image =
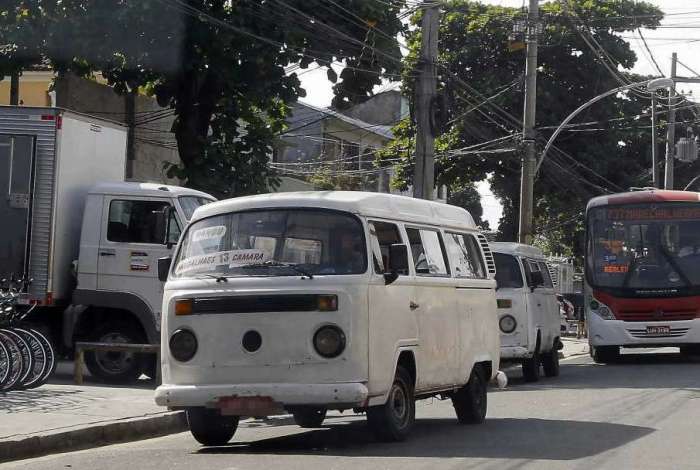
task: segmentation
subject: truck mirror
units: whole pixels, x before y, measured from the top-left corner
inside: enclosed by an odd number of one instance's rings
[[[166,282],[167,280],[170,269],[172,262],[172,257],[164,257],[158,259],[158,277],[161,282]]]
[[[167,228],[169,217],[169,213],[166,207],[162,210],[153,211],[155,218],[155,234],[161,234],[163,238],[161,239],[163,244],[167,244],[168,233]]]

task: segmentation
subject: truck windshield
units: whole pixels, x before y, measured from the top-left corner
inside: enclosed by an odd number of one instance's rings
[[[700,204],[668,203],[659,205],[635,205],[595,208],[590,211],[588,221],[587,268],[589,281],[593,286],[614,288],[655,289],[700,286]]]
[[[363,274],[367,268],[367,250],[362,225],[357,217],[346,213],[324,210],[281,210],[275,209],[226,214],[197,221],[191,225],[183,239],[180,250],[174,264],[173,277],[240,276],[298,276],[300,272],[317,275]]]
[[[195,210],[199,207],[207,204],[213,202],[212,200],[204,197],[196,196],[180,196],[178,200],[187,220],[190,220]]]

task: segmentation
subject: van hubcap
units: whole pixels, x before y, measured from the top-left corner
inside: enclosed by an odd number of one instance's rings
[[[409,406],[405,391],[399,384],[394,384],[389,399],[389,403],[396,422],[400,427],[406,426],[408,420],[409,414],[408,408]]]

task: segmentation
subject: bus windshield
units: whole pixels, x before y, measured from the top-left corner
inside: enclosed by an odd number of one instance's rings
[[[652,289],[695,287],[700,286],[700,204],[675,203],[652,204],[601,207],[590,209],[588,220],[587,269],[589,281],[592,286],[613,288]]]
[[[360,274],[367,270],[367,251],[362,226],[358,218],[350,214],[325,210],[274,209],[225,214],[200,220],[190,226],[182,241],[180,249],[174,264],[173,277],[278,276]]]

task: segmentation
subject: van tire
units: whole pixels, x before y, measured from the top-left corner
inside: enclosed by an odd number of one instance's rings
[[[94,351],[85,351],[85,363],[87,368],[92,376],[106,383],[119,384],[127,384],[135,382],[142,375],[144,363],[143,355],[136,353],[98,353]],[[90,341],[99,342],[110,342],[143,343],[144,339],[143,334],[130,323],[113,321],[109,321],[98,326],[90,337]],[[115,359],[110,369],[109,357],[114,357]],[[116,364],[117,360],[121,360],[124,364]]]
[[[378,406],[369,407],[367,411],[367,418],[369,426],[379,440],[391,442],[406,440],[415,422],[415,409],[414,382],[409,372],[403,367],[399,365],[396,370],[394,379],[389,391],[389,395],[386,403]]]
[[[316,428],[321,427],[326,416],[327,410],[324,408],[300,408],[292,412],[295,423],[302,428]]]
[[[482,367],[476,364],[472,371],[468,383],[453,394],[452,400],[458,420],[460,424],[479,424],[484,422],[487,411],[487,384]]]
[[[537,348],[534,352],[532,357],[523,361],[522,365],[523,377],[526,382],[537,382],[540,377],[540,356]]]
[[[205,446],[222,446],[228,443],[232,438],[236,432],[239,420],[239,416],[222,416],[218,410],[203,408],[188,408],[186,411],[187,420],[192,436],[201,444]]]
[[[553,345],[551,350],[543,356],[542,362],[544,373],[546,377],[556,377],[560,375],[560,371],[559,352],[556,346],[557,342],[555,341],[554,345]]]

